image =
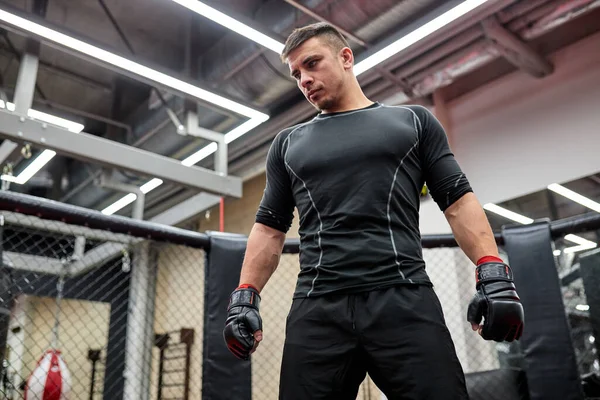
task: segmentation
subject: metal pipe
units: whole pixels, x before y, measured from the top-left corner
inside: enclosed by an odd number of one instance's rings
[[[479,27],[473,27],[473,28],[465,31],[453,38],[453,39],[442,44],[433,51],[425,53],[420,57],[412,59],[393,68],[392,71],[397,77],[404,78],[409,76],[433,64],[433,63],[453,54],[460,49],[473,43],[484,36]]]
[[[512,5],[504,9],[499,11],[496,15],[499,21],[503,24],[514,22],[515,19],[522,16],[539,7],[547,3],[552,0],[528,0],[530,1],[519,2]]]
[[[109,230],[116,233],[123,233],[142,238],[168,242],[175,244],[184,244],[191,247],[202,248],[208,248],[210,243],[207,235],[197,232],[180,229],[175,227],[156,224],[148,221],[137,221],[118,216],[106,215],[98,211],[24,194],[8,191],[0,191],[0,210],[16,211],[24,215],[34,215],[46,220],[64,221],[77,226],[85,226],[91,229]]]
[[[473,58],[468,57],[474,54],[478,56],[490,48],[490,44],[485,39],[480,39],[466,47],[456,51],[449,56],[436,63],[432,64],[427,68],[419,70],[416,74],[406,77],[410,82],[419,83],[428,77],[436,73],[447,69],[454,64],[462,64],[466,62],[472,62]]]
[[[53,108],[58,109],[65,111],[69,113],[100,122],[120,128],[125,130],[129,136],[132,134],[132,128],[130,125],[96,114],[80,110],[51,101],[47,100],[34,100],[34,104],[35,103],[46,105]]]
[[[580,0],[579,2],[569,1],[565,1],[561,4],[557,5],[555,11],[543,16],[531,27],[527,27],[520,35],[523,39],[528,40],[541,36],[542,34],[575,18],[592,11],[600,6],[600,0],[588,0],[584,2]]]
[[[316,12],[309,8],[299,3],[294,0],[283,0],[286,2],[311,17],[319,21],[328,23],[335,27],[338,31],[348,38],[364,47],[369,47],[369,44],[365,41],[359,38],[355,35],[345,30],[341,27],[333,23],[320,15]]]

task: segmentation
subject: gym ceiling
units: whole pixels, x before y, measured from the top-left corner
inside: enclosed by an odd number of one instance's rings
[[[184,0],[1,0],[0,10],[36,23],[224,97],[269,116],[268,120],[228,143],[228,174],[245,180],[262,172],[266,150],[279,130],[312,117],[316,111],[303,98],[275,50],[255,42],[183,6]],[[545,56],[600,30],[600,0],[488,0],[467,16],[448,23],[419,42],[400,51],[358,76],[365,92],[371,99],[391,104],[414,103],[433,105],[433,91],[439,91],[447,102],[517,69],[541,79],[548,73]],[[199,126],[222,135],[244,124],[249,118],[215,104],[168,90],[164,86],[93,59],[58,43],[42,39],[32,108],[81,123],[86,133],[182,161],[211,143],[178,129],[178,123],[185,124],[187,110],[196,111]],[[425,0],[221,0],[202,3],[272,38],[275,49],[295,27],[318,21],[328,21],[343,30],[359,62],[461,3],[457,1]],[[101,184],[105,176],[122,185],[140,186],[149,181],[152,176],[59,153],[24,184],[12,183],[9,189],[101,211],[123,197],[125,193]],[[14,97],[21,57],[36,36],[14,23],[0,20],[0,84],[2,100],[9,101]],[[198,193],[198,189],[167,180],[146,194],[144,215],[147,220]],[[585,212],[582,207],[565,198],[556,198],[553,204],[544,191],[505,204],[545,216],[554,208],[557,218]],[[44,148],[21,143],[1,160],[4,171],[18,176]],[[578,192],[589,197],[600,196],[600,176],[591,176],[576,183]],[[205,157],[194,165],[214,169],[213,157]],[[506,222],[502,217],[489,217],[495,228]],[[114,213],[131,216],[131,204]]]

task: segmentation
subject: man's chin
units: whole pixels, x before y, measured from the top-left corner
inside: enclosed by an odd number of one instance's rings
[[[331,108],[331,102],[330,102],[326,100],[320,100],[322,101],[317,101],[312,103],[312,104],[317,110],[321,111],[325,111]]]

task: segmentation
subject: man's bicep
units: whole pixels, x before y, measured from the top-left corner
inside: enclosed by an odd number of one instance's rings
[[[473,191],[466,176],[456,161],[453,155],[446,155],[430,167],[426,174],[425,179],[427,185],[433,199],[438,205],[441,210],[444,211],[462,197],[463,195]]]
[[[256,216],[256,222],[286,233],[289,229],[291,225],[293,217],[294,201],[292,190],[290,177],[288,173],[282,156],[279,149],[275,145],[270,148],[267,158],[266,169],[266,185],[263,194]]]
[[[443,127],[439,121],[431,112],[426,109],[421,107],[418,112],[422,130],[420,148],[421,164],[423,171],[425,182],[432,196],[442,211],[444,211],[451,205],[465,194],[473,191],[470,184],[450,148],[447,136]]]

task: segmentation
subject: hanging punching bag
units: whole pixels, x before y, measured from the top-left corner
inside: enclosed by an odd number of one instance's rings
[[[36,367],[32,372],[27,381],[24,396],[24,400],[69,400],[69,394],[71,390],[71,376],[59,350],[50,349],[45,352],[38,362]]]

